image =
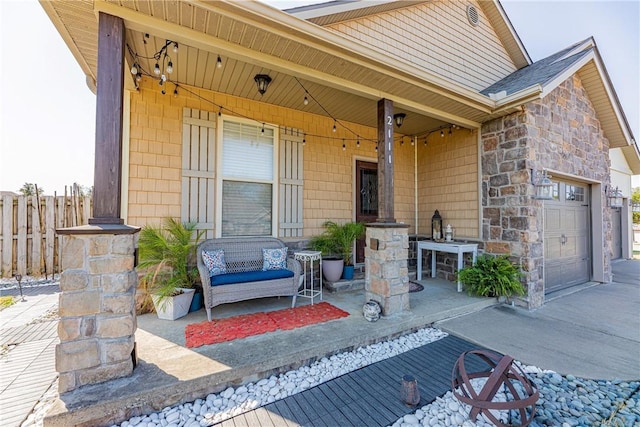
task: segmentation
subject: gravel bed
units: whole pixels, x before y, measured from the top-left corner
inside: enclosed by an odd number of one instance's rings
[[[161,411],[145,416],[134,417],[122,423],[118,427],[188,427],[211,426],[234,416],[302,391],[371,363],[393,356],[444,337],[447,333],[431,328],[426,328],[409,335],[319,360],[311,365],[235,388],[230,387],[222,392],[192,402],[165,408]],[[632,427],[640,425],[639,381],[628,382],[619,380],[603,381],[580,379],[570,375],[564,376],[532,366],[520,366],[540,392],[540,398],[536,405],[536,415],[531,426],[559,426],[566,427],[599,425]],[[470,407],[458,401],[451,391],[431,403],[398,420],[392,427],[421,426],[493,426],[484,415],[474,421],[468,419]],[[503,422],[520,426],[519,416],[516,411],[509,412],[503,411],[497,414]],[[475,390],[482,388],[484,378],[473,381]],[[499,392],[494,399],[503,401],[511,397]]]

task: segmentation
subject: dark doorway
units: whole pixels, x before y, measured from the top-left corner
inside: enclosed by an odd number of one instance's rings
[[[356,161],[356,221],[367,223],[376,221],[378,217],[378,181],[377,164],[372,162],[360,161]],[[364,257],[365,237],[356,241],[356,263],[364,263]]]

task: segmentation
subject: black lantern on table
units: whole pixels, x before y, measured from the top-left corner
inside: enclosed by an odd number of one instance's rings
[[[436,241],[439,240],[443,237],[442,231],[442,227],[443,221],[437,209],[434,214],[432,217],[431,226],[431,232],[432,240]]]

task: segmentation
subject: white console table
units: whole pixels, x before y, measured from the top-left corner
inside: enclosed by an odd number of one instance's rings
[[[422,280],[422,250],[432,250],[431,277],[436,277],[436,251],[451,253],[457,253],[457,270],[459,271],[463,266],[463,253],[472,253],[473,263],[476,263],[478,245],[469,243],[445,242],[440,243],[438,242],[425,240],[417,242],[417,276],[418,280]],[[458,293],[462,291],[462,286],[460,281],[458,279],[457,286]]]

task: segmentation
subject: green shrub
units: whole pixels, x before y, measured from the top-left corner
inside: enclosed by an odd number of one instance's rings
[[[138,244],[139,248],[139,259],[138,268],[147,271],[142,280],[148,292],[152,294],[159,295],[161,300],[180,292],[177,288],[191,288],[198,275],[197,269],[190,260],[194,260],[196,248],[203,231],[196,232],[195,223],[182,223],[172,218],[165,218],[164,227],[148,225],[141,230]]]
[[[469,294],[478,296],[497,297],[503,296],[508,297],[514,295],[524,295],[525,290],[520,281],[522,274],[518,266],[511,262],[506,255],[499,256],[495,256],[484,254],[479,256],[473,266],[463,268],[458,273],[458,278],[465,286]]]
[[[2,296],[4,297],[0,297],[0,311],[3,309],[8,307],[14,304],[15,302],[14,298],[11,296]]]
[[[312,249],[322,252],[322,256],[336,256],[343,259],[345,265],[353,265],[353,246],[355,241],[364,235],[366,231],[366,227],[363,223],[357,222],[348,222],[341,225],[331,221],[327,221],[323,223],[324,232],[320,235],[311,238],[309,244]]]

